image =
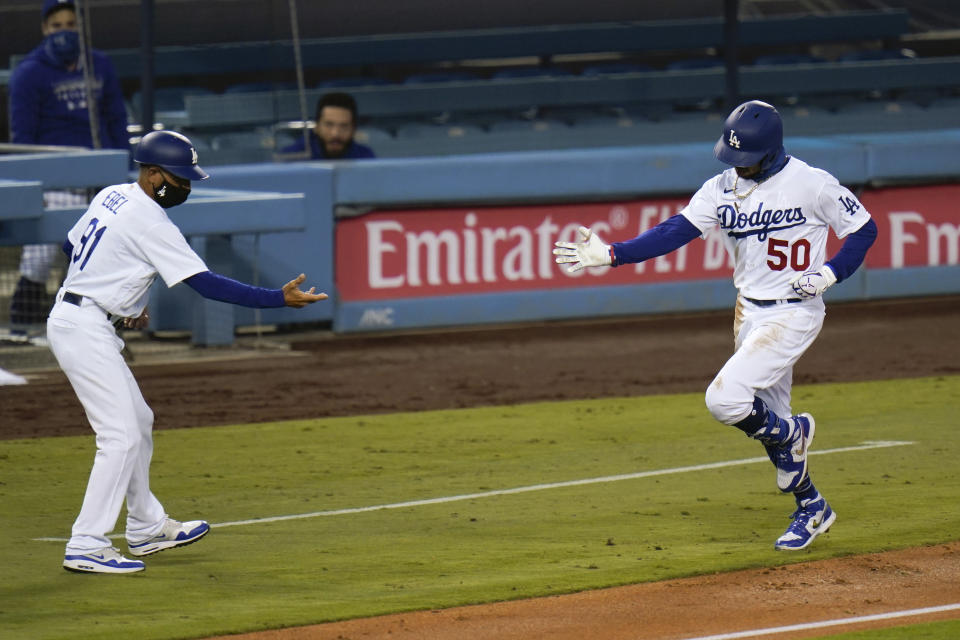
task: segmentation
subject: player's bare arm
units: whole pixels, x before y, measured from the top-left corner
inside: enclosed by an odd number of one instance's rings
[[[285,284],[282,288],[285,304],[290,307],[297,308],[301,308],[309,304],[329,298],[326,293],[315,293],[315,286],[306,291],[301,290],[299,286],[304,282],[307,277],[302,272],[299,276]]]

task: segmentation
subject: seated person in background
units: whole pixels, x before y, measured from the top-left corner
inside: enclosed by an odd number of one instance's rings
[[[318,102],[315,117],[316,123],[313,130],[309,135],[311,159],[325,159],[330,160],[375,158],[372,148],[354,141],[357,118],[357,105],[353,97],[345,93],[335,92],[323,95]],[[281,149],[282,154],[303,152],[305,148],[305,141],[301,136],[297,141]]]

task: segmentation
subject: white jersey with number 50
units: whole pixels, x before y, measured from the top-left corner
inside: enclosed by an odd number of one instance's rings
[[[704,183],[681,213],[703,233],[719,224],[727,248],[735,261],[734,284],[743,296],[762,300],[796,298],[790,283],[797,273],[820,268],[826,260],[826,245],[829,226],[841,238],[861,228],[871,216],[853,194],[826,171],[812,167],[792,156],[782,170],[759,184],[751,180],[738,179],[733,167]]]
[[[108,186],[95,196],[86,212],[67,234],[73,248],[63,289],[90,298],[110,314],[123,317],[139,317],[147,303],[147,293],[158,273],[169,287],[208,268],[192,249],[178,228],[169,219],[164,209],[145,193],[137,183]]]

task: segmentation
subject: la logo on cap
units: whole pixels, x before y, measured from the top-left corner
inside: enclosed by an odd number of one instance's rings
[[[730,132],[728,141],[727,141],[730,146],[739,149],[740,147],[740,140],[736,137],[734,129],[731,129]]]

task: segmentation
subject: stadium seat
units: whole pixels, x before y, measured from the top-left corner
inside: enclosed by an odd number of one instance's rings
[[[682,60],[678,60],[671,62],[666,65],[666,70],[671,71],[687,70],[708,69],[725,65],[723,59],[714,57],[698,58]]]
[[[626,104],[621,107],[621,113],[635,121],[661,121],[670,118],[674,112],[672,103],[664,102],[654,102],[650,103],[637,103]]]
[[[328,79],[321,81],[314,86],[317,88],[324,89],[370,86],[381,86],[391,84],[388,80],[377,77],[358,77],[348,77]]]
[[[794,105],[777,105],[777,108],[783,118],[807,119],[821,117],[828,117],[832,113],[827,109],[821,105],[801,103]]]
[[[825,59],[820,57],[806,54],[779,54],[777,55],[767,55],[757,57],[753,62],[753,66],[772,66],[783,65],[806,64],[815,64],[825,62]]]
[[[489,128],[491,133],[517,132],[546,132],[567,129],[568,125],[564,121],[553,119],[538,119],[528,120],[516,119],[514,120],[505,120],[492,123]]]
[[[574,74],[561,68],[529,66],[527,67],[520,67],[500,69],[493,73],[492,78],[497,79],[529,78],[546,77],[567,77]]]
[[[878,100],[874,101],[858,101],[843,105],[838,109],[838,113],[842,115],[856,114],[866,116],[879,116],[895,118],[904,117],[911,117],[923,112],[923,108],[917,104],[909,101]]]
[[[414,122],[397,126],[396,135],[397,139],[422,138],[458,138],[468,136],[483,135],[485,131],[476,125],[452,123],[440,124]]]
[[[579,106],[558,106],[541,109],[531,115],[526,115],[519,119],[537,119],[558,120],[573,126],[577,122],[586,119],[609,114],[614,111],[611,108],[598,106]]]
[[[727,114],[715,109],[686,109],[675,111],[666,116],[663,120],[674,122],[679,122],[683,121],[692,122],[715,121],[719,124],[725,119]]]
[[[917,88],[910,88],[895,92],[895,96],[897,100],[912,102],[924,107],[928,107],[943,100],[949,100],[944,89],[932,87],[921,87]]]
[[[929,109],[939,109],[960,110],[960,96],[942,96],[944,97],[939,97],[931,101],[928,106]]]
[[[637,121],[626,115],[620,115],[595,113],[574,119],[572,126],[576,129],[604,129],[627,128],[634,126]],[[647,122],[644,118],[641,122]]]
[[[605,63],[587,66],[582,70],[581,75],[588,77],[593,77],[605,75],[629,73],[646,72],[654,70],[651,66],[643,64],[629,63]]]
[[[169,111],[181,111],[185,110],[185,97],[189,95],[212,95],[214,92],[208,89],[200,87],[162,87],[154,89],[154,108],[155,112]],[[133,94],[131,98],[132,107],[139,113],[142,104],[142,92],[138,91]]]
[[[472,81],[480,79],[479,75],[466,71],[450,71],[448,72],[437,72],[413,74],[404,79],[404,84],[421,84],[468,81]]]
[[[885,132],[927,129],[928,111],[914,102],[883,99],[857,101],[841,105],[831,119],[839,123],[844,133]]]
[[[272,149],[274,145],[274,140],[272,136],[267,135],[260,131],[238,131],[234,132],[223,133],[215,136],[211,139],[211,149],[219,151],[241,149]]]
[[[381,128],[370,126],[359,126],[356,131],[354,138],[358,143],[374,145],[379,141],[389,141],[394,138],[389,131]]]
[[[225,94],[241,93],[270,92],[284,90],[297,90],[297,83],[283,82],[257,82],[255,83],[244,83],[227,86],[224,90]]]
[[[863,50],[851,52],[842,55],[837,58],[837,62],[873,61],[899,59],[905,59],[917,57],[912,50],[899,49],[893,50]]]

